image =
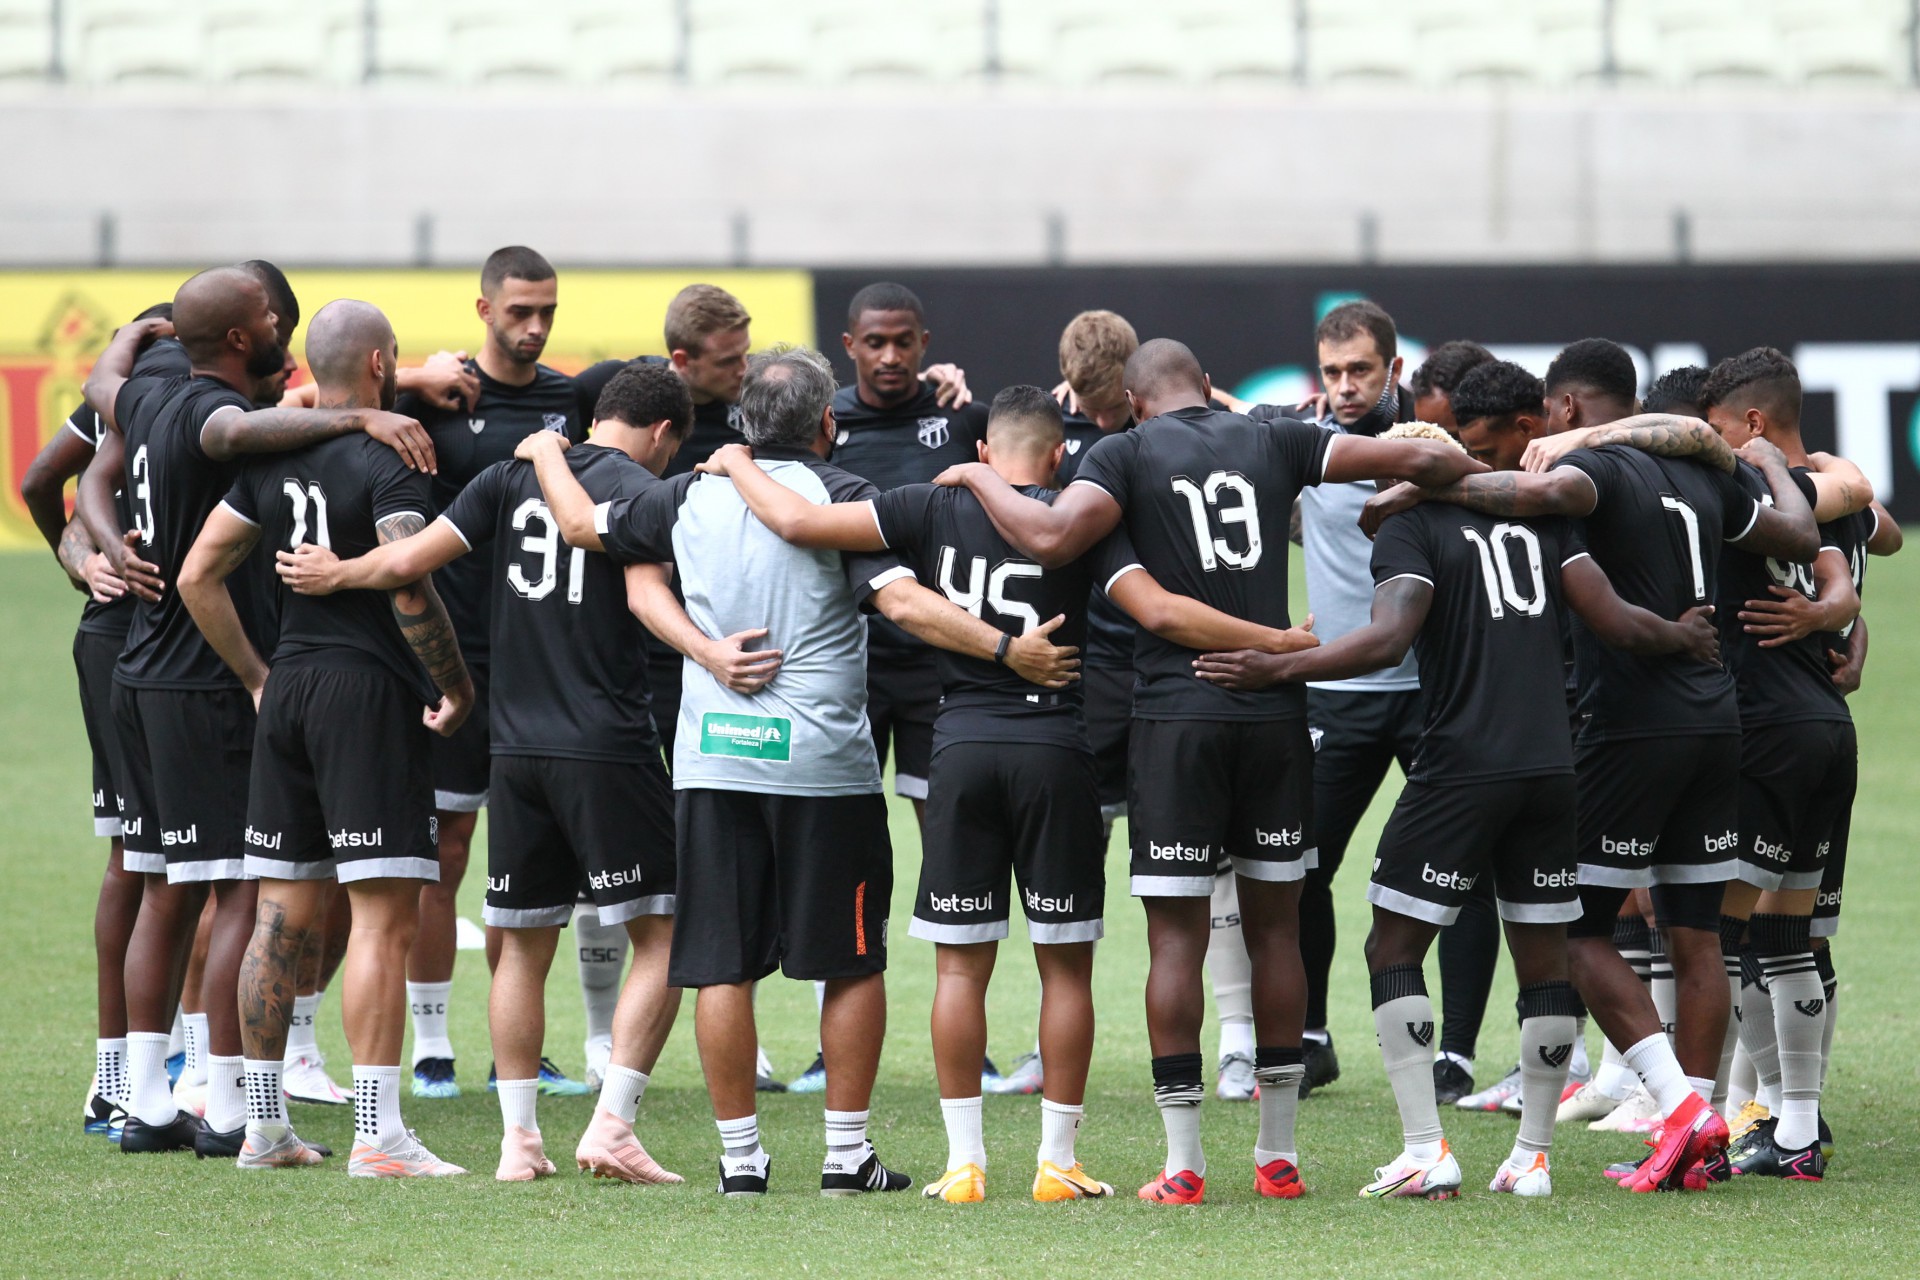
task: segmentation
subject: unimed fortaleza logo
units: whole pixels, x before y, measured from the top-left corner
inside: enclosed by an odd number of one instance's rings
[[[740,714],[710,712],[702,716],[700,750],[703,755],[736,757],[781,762],[789,762],[791,749],[791,720],[780,717],[763,717]]]

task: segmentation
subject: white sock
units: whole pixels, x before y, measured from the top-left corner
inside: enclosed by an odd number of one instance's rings
[[[823,1014],[826,985],[825,981],[815,981],[813,984],[816,1001],[817,1012]],[[823,1046],[817,1041],[816,1050],[817,1056],[823,1057]]]
[[[282,1084],[283,1061],[243,1059],[243,1080],[246,1103],[246,1118],[249,1130],[271,1141],[283,1136],[289,1126],[285,1097]]]
[[[841,1152],[859,1150],[867,1143],[867,1127],[870,1114],[869,1110],[851,1111],[837,1111],[829,1109],[824,1112],[826,1144],[829,1152]]]
[[[1688,1076],[1686,1078],[1689,1088],[1704,1102],[1711,1103],[1715,1085],[1714,1079],[1710,1077],[1698,1077]]]
[[[162,1125],[172,1122],[179,1110],[173,1099],[165,1068],[169,1039],[165,1033],[130,1032],[127,1038],[128,1067],[126,1108],[130,1115],[149,1125]]]
[[[208,1051],[209,1036],[207,1016],[204,1012],[184,1014],[183,1019],[184,1047],[184,1060],[178,1083],[184,1086],[200,1086],[209,1084]]]
[[[1729,1074],[1729,1089],[1722,1114],[1730,1123],[1747,1104],[1755,1099],[1757,1080],[1751,1060],[1743,1044],[1736,1047]]]
[[[533,1133],[539,1133],[536,1110],[539,1080],[535,1078],[520,1080],[497,1079],[496,1085],[503,1122],[508,1128],[518,1127]]]
[[[986,1156],[984,1148],[982,1111],[984,1101],[979,1095],[969,1098],[952,1099],[942,1098],[940,1102],[948,1143],[947,1170],[957,1169],[969,1163],[985,1168]]]
[[[406,1135],[400,1116],[399,1093],[401,1070],[399,1066],[362,1066],[357,1064],[353,1067],[355,1135],[360,1140],[383,1149]]]
[[[108,1103],[125,1107],[127,1095],[127,1038],[97,1038],[96,1045],[96,1093]]]
[[[284,1058],[289,1062],[304,1058],[316,1062],[320,1057],[316,1035],[316,1016],[321,997],[320,992],[308,995],[296,995],[289,1023]]]
[[[1053,1102],[1043,1097],[1041,1105],[1042,1133],[1038,1159],[1065,1169],[1071,1169],[1078,1163],[1075,1148],[1077,1133],[1084,1117],[1084,1105],[1071,1105]]]
[[[1592,1068],[1586,1041],[1587,1017],[1581,1016],[1577,1020],[1574,1036],[1572,1056],[1569,1066],[1569,1076],[1586,1075],[1590,1077]]]
[[[1740,1007],[1740,1044],[1752,1066],[1756,1078],[1755,1097],[1771,1111],[1777,1110],[1779,1101],[1780,1065],[1777,1031],[1772,994],[1764,980],[1743,986]]]
[[[1601,1094],[1617,1102],[1625,1099],[1632,1090],[1637,1081],[1633,1073],[1626,1065],[1617,1047],[1609,1040],[1603,1040],[1603,1053],[1601,1063],[1592,1080],[1592,1087]]]
[[[758,1153],[761,1149],[756,1113],[735,1119],[715,1121],[726,1155],[738,1158]]]
[[[1664,1033],[1649,1036],[1624,1050],[1622,1055],[1625,1062],[1641,1078],[1663,1116],[1669,1115],[1683,1103],[1692,1089]]]
[[[416,1065],[428,1058],[454,1059],[455,1055],[448,1034],[448,1010],[452,985],[451,981],[440,983],[416,983],[409,980],[406,985],[414,1039],[412,1064]]]
[[[619,999],[630,941],[624,924],[601,925],[597,909],[584,905],[576,910],[574,921],[580,984],[585,1010],[586,1039],[589,1059],[593,1057],[593,1046],[600,1041],[610,1051],[614,1013]]]
[[[644,1094],[650,1079],[648,1074],[610,1063],[606,1071],[599,1101],[599,1108],[607,1111],[630,1125],[634,1123],[638,1106]]]
[[[1239,1020],[1229,1021],[1223,1019],[1219,1025],[1219,1050],[1218,1057],[1221,1061],[1234,1053],[1252,1059],[1255,1045],[1253,1025],[1250,1018],[1244,1021]]]
[[[1650,962],[1650,994],[1664,1032],[1669,1038],[1673,1036],[1677,1018],[1677,986],[1671,964],[1659,933],[1656,929],[1651,935],[1652,952]]]
[[[1420,967],[1412,965],[1393,966],[1371,976],[1373,1017],[1383,1062],[1403,1127],[1404,1152],[1413,1159],[1427,1164],[1440,1158],[1443,1139],[1429,1057],[1436,1027],[1432,1004]]]
[[[167,1056],[184,1053],[185,1043],[184,1009],[176,1003],[168,1038]]]
[[[1221,1057],[1232,1051],[1239,1051],[1251,1056],[1253,1048],[1251,983],[1252,965],[1246,948],[1238,901],[1236,876],[1229,872],[1215,877],[1210,906],[1211,925],[1205,962],[1211,984],[1222,1037]],[[1227,1043],[1228,1025],[1245,1024],[1245,1048],[1229,1049]]]
[[[240,1056],[215,1056],[208,1059],[209,1075],[205,1120],[209,1129],[222,1134],[243,1127],[247,1119],[246,1096],[243,1083],[244,1061]]]
[[[1165,1171],[1170,1175],[1186,1171],[1204,1178],[1205,1159],[1200,1136],[1200,1099],[1184,1102],[1156,1098],[1165,1133],[1167,1152]]]
[[[1569,1074],[1573,1045],[1577,1037],[1576,1019],[1571,1012],[1577,999],[1569,983],[1555,982],[1522,987],[1518,1003],[1522,1012],[1521,1032],[1522,1112],[1515,1144],[1516,1153],[1543,1153],[1550,1148],[1554,1132],[1557,1106]]]
[[[1822,1056],[1821,1085],[1823,1093],[1830,1066],[1837,1019],[1837,987],[1829,986],[1826,998],[1826,1020],[1823,1032],[1821,1051]]]
[[[1276,1159],[1298,1161],[1294,1134],[1300,1087],[1305,1071],[1304,1064],[1296,1062],[1281,1066],[1256,1067],[1255,1078],[1259,1085],[1259,1123],[1254,1154],[1256,1164],[1264,1166]],[[1430,1068],[1427,1074],[1431,1088]],[[1256,1049],[1256,1063],[1260,1056]]]
[[[1443,1050],[1436,1054],[1435,1061],[1447,1061],[1457,1066],[1471,1077],[1474,1064],[1472,1060],[1458,1053]]]
[[[1819,976],[1813,969],[1810,952],[1795,955],[1762,957],[1773,996],[1780,1075],[1780,1104],[1774,1142],[1785,1151],[1803,1148],[1815,1140],[1820,1096],[1820,1047],[1825,1017],[1825,1003]]]

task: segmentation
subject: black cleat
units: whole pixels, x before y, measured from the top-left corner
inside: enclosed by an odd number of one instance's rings
[[[1472,1074],[1450,1058],[1435,1059],[1433,1066],[1433,1078],[1436,1104],[1443,1107],[1453,1105],[1461,1098],[1473,1092],[1473,1079]]]
[[[904,1191],[912,1186],[912,1177],[887,1169],[881,1162],[870,1142],[864,1148],[864,1160],[858,1151],[842,1157],[830,1152],[821,1176],[821,1195],[847,1197],[873,1192],[893,1192]]]
[[[1330,1036],[1325,1042],[1313,1039],[1306,1039],[1303,1046],[1303,1063],[1305,1070],[1299,1089],[1300,1097],[1304,1099],[1314,1091],[1336,1081],[1340,1075],[1339,1062]]]
[[[730,1198],[742,1198],[763,1196],[768,1192],[771,1158],[762,1153],[757,1160],[753,1156],[733,1157],[722,1154],[719,1163],[719,1192]]]
[[[171,1122],[161,1125],[151,1125],[132,1115],[127,1116],[122,1132],[121,1151],[129,1153],[153,1153],[194,1149],[202,1121],[189,1111],[181,1110]]]
[[[1727,1150],[1728,1157],[1736,1166],[1746,1153],[1770,1144],[1778,1122],[1777,1117],[1769,1116],[1760,1121],[1730,1144]]]
[[[110,1136],[115,1123],[113,1104],[98,1094],[93,1092],[88,1098],[83,1113],[83,1130],[87,1135]]]
[[[1732,1162],[1733,1174],[1813,1182],[1822,1181],[1826,1164],[1818,1138],[1802,1149],[1783,1149],[1774,1141],[1774,1129],[1770,1126],[1765,1135],[1746,1147]]]
[[[1830,1162],[1833,1158],[1834,1152],[1834,1138],[1831,1130],[1822,1113],[1818,1118],[1818,1139],[1823,1160]]]
[[[203,1122],[194,1137],[193,1148],[198,1159],[234,1159],[239,1155],[245,1143],[246,1127],[245,1122],[230,1131],[216,1131]]]

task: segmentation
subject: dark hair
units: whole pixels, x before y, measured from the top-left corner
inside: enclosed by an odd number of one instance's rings
[[[285,274],[275,265],[268,261],[255,259],[242,262],[240,266],[254,275],[260,282],[267,292],[270,304],[277,315],[294,326],[298,325],[301,315],[296,296]]]
[[[1463,425],[1483,418],[1502,417],[1519,413],[1540,414],[1544,412],[1545,389],[1541,379],[1519,365],[1506,361],[1494,360],[1482,364],[1469,371],[1452,391],[1450,398],[1455,420]]]
[[[1469,371],[1496,358],[1483,346],[1472,341],[1454,340],[1442,344],[1432,350],[1411,376],[1411,387],[1416,397],[1423,397],[1436,391],[1449,396]]]
[[[481,294],[490,296],[506,279],[513,278],[536,282],[557,278],[556,271],[544,256],[529,247],[514,245],[495,250],[486,259],[481,272]]]
[[[1326,342],[1348,340],[1362,333],[1370,335],[1384,360],[1391,362],[1397,354],[1397,330],[1390,315],[1376,303],[1363,299],[1341,304],[1329,310],[1316,327],[1314,335],[1316,346]]]
[[[1645,413],[1679,414],[1697,417],[1703,415],[1706,407],[1703,392],[1709,376],[1708,370],[1699,366],[1683,366],[1666,371],[1650,385],[1641,407]]]
[[[151,305],[134,317],[133,322],[137,322],[152,318],[160,318],[171,320],[173,315],[173,304],[170,300]]]
[[[1790,416],[1797,420],[1801,405],[1802,391],[1796,367],[1784,353],[1772,347],[1758,347],[1721,361],[1712,368],[1701,390],[1703,408],[1719,405],[1735,398],[1735,393],[1745,391],[1741,398],[1776,415]]]
[[[673,436],[684,436],[692,424],[693,406],[685,382],[670,365],[636,361],[628,364],[609,380],[595,403],[594,416],[596,421],[616,420],[631,427],[646,427],[663,420],[670,421]]]
[[[865,312],[908,312],[913,315],[917,324],[924,326],[924,310],[920,299],[907,286],[891,282],[877,282],[861,288],[853,297],[848,306],[847,323],[850,330]]]
[[[1063,430],[1063,417],[1059,404],[1050,393],[1034,385],[1013,385],[1004,388],[995,395],[989,408],[988,421],[990,431],[995,421],[1003,418],[1030,420],[1051,424],[1057,430]]]
[[[1601,338],[1588,338],[1571,343],[1560,352],[1549,366],[1544,382],[1547,395],[1567,386],[1583,387],[1631,404],[1637,392],[1638,378],[1631,357],[1620,344]]]

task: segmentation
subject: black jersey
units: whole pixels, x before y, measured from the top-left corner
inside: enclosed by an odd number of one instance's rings
[[[1131,618],[1108,598],[1097,583],[1088,608],[1086,643],[1081,656],[1084,669],[1131,670],[1135,645],[1135,624]],[[1077,476],[1080,463],[1096,444],[1108,434],[1083,415],[1065,411],[1063,406],[1064,450],[1058,473],[1058,485],[1063,488]]]
[[[577,444],[586,438],[572,379],[546,366],[537,366],[534,380],[523,386],[512,386],[492,379],[471,359],[465,366],[480,379],[480,397],[472,410],[436,408],[415,395],[403,396],[394,411],[419,419],[432,437],[438,468],[432,484],[434,513],[444,512],[467,484],[487,467],[512,458],[515,447],[528,435],[541,430],[558,432]],[[471,662],[487,662],[492,577],[483,558],[466,558],[449,563],[434,578],[463,651]]]
[[[1048,570],[1024,557],[1002,537],[970,490],[923,484],[893,489],[872,500],[879,529],[889,548],[897,551],[923,584],[942,593],[950,602],[1015,637],[1058,615],[1066,619],[1051,637],[1055,645],[1084,647],[1090,593],[1138,563],[1120,529],[1083,557],[1064,568]],[[992,661],[940,650],[936,652],[942,689],[941,707],[934,726],[935,750],[954,741],[1045,742],[1089,750],[1077,683],[1060,692],[1036,686]],[[1058,491],[1029,485],[1020,492],[1050,504]]]
[[[494,583],[490,725],[492,754],[561,757],[628,763],[659,758],[660,742],[651,714],[644,629],[628,609],[623,569],[603,555],[567,546],[551,516],[531,464],[516,460],[492,465],[475,479],[441,516],[473,550],[493,546],[477,558],[487,564]],[[572,472],[596,503],[634,497],[658,483],[651,473],[620,450],[588,443],[564,454]]]
[[[1850,516],[1820,526],[1822,544],[1834,546],[1847,556],[1856,595],[1864,602],[1864,584],[1869,556],[1868,544],[1878,530],[1879,516],[1875,508],[1869,507]],[[1845,653],[1855,623],[1850,622],[1837,633],[1827,633],[1822,636],[1823,649]]]
[[[1692,460],[1660,457],[1622,446],[1573,450],[1556,465],[1577,468],[1593,481],[1599,501],[1582,523],[1585,544],[1622,599],[1671,621],[1689,609],[1716,601],[1720,546],[1751,531],[1760,507],[1732,476]],[[1676,734],[1698,735],[1738,732],[1740,722],[1730,674],[1677,653],[1644,658],[1605,646],[1575,620],[1574,631],[1582,743]]]
[[[1823,720],[1850,720],[1844,697],[1831,681],[1824,638],[1816,634],[1783,645],[1762,647],[1738,616],[1748,601],[1774,599],[1769,587],[1790,589],[1810,601],[1817,597],[1812,564],[1782,561],[1729,546],[1722,550],[1715,609],[1723,660],[1734,676],[1741,723],[1744,730],[1771,724]],[[1773,505],[1769,486],[1760,472],[1742,460],[1735,474],[1745,492],[1764,505]],[[1810,505],[1818,499],[1807,469],[1794,469],[1795,482]],[[1836,544],[1837,533],[1827,524],[1820,527],[1823,547]]]
[[[427,475],[409,469],[391,448],[359,433],[333,438],[294,452],[258,456],[243,463],[223,503],[232,513],[261,530],[256,556],[271,560],[275,553],[309,543],[330,549],[343,560],[363,555],[380,545],[378,521],[409,513],[426,522],[431,489]],[[403,637],[386,591],[352,590],[325,596],[299,595],[281,586],[278,603],[279,635],[269,655],[272,666],[384,672],[399,678],[424,704],[436,704],[441,696]]]
[[[254,408],[247,396],[215,378],[194,376],[131,379],[121,388],[114,409],[126,446],[125,513],[140,536],[140,557],[158,566],[164,585],[158,602],[137,601],[115,678],[132,687],[174,689],[237,689],[238,680],[204,639],[173,584],[208,515],[224,497],[231,482],[231,468],[204,453],[200,430],[215,412],[231,409],[247,412]],[[259,608],[251,577],[242,571],[231,585],[235,603],[257,646],[261,642]]]
[[[1234,616],[1273,628],[1289,628],[1287,516],[1301,487],[1321,482],[1332,432],[1302,423],[1257,424],[1244,416],[1204,406],[1165,413],[1095,445],[1081,463],[1074,484],[1092,484],[1111,495],[1123,508],[1123,524],[1144,567],[1168,590],[1193,598]],[[1256,692],[1229,691],[1195,678],[1191,667],[1195,652],[1141,629],[1136,632],[1135,717],[1162,720],[1292,719],[1305,716],[1305,693],[1298,684],[1284,684]]]
[[[1564,703],[1561,566],[1582,553],[1571,545],[1566,521],[1559,519],[1513,520],[1442,503],[1425,503],[1385,520],[1374,542],[1370,563],[1376,587],[1398,578],[1417,578],[1433,587],[1432,604],[1414,643],[1422,674],[1426,719],[1407,778],[1414,782],[1449,785],[1573,772],[1573,756]]]
[[[664,473],[668,477],[690,472],[725,444],[746,442],[739,429],[739,410],[737,405],[711,399],[704,403],[694,402],[693,420],[687,435]],[[631,364],[650,364],[667,365],[671,362],[661,356],[640,356],[630,361],[608,360],[597,363],[575,376],[580,421],[588,425],[593,421],[599,397],[614,375]]]

